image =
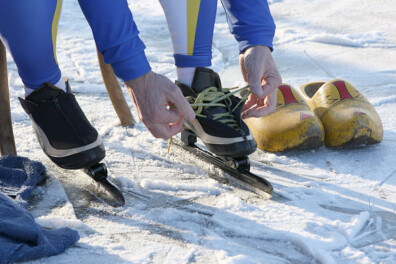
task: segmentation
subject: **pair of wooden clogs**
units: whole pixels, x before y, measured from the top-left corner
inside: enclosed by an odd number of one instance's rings
[[[377,112],[365,97],[351,84],[343,80],[336,79],[326,82],[311,82],[303,85],[297,90],[290,85],[282,84],[279,88],[277,94],[277,104],[275,112],[262,118],[251,118],[244,120],[251,130],[260,150],[272,152],[280,152],[290,150],[296,150],[316,148],[324,144],[329,147],[357,147],[381,142],[383,135],[383,125]]]

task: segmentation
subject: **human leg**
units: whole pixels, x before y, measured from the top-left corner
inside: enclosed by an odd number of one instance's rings
[[[0,0],[0,35],[3,41],[11,53],[18,69],[18,72],[25,86],[33,90],[40,88],[43,83],[48,82],[54,85],[65,87],[65,83],[61,79],[61,72],[58,66],[56,55],[56,40],[57,28],[62,2],[61,0],[50,0],[34,1],[12,0],[14,1]]]
[[[24,83],[31,92],[25,99],[19,98],[24,109],[28,113],[39,142],[46,155],[60,167],[68,169],[76,169],[88,167],[100,161],[106,155],[100,137],[97,132],[89,123],[72,93],[66,91],[66,83],[61,78],[61,73],[55,56],[57,27],[62,1],[58,0],[25,1],[19,0],[12,1],[0,0],[0,33],[11,53],[18,68],[19,73]]]
[[[211,65],[213,32],[217,5],[217,0],[187,0],[183,1],[173,0],[160,0],[166,16],[173,43],[175,63],[177,67],[178,79],[177,83],[185,96],[194,107],[196,115],[196,119],[184,122],[185,131],[181,133],[191,133],[200,138],[209,150],[219,156],[238,157],[244,157],[255,151],[256,144],[250,131],[241,119],[241,111],[244,104],[228,91],[222,88],[219,75],[212,70],[207,68]]]
[[[177,67],[178,81],[190,85],[192,81],[196,67],[211,67],[213,31],[217,7],[217,0],[159,0],[162,6],[166,16],[172,40],[174,52],[175,64]]]

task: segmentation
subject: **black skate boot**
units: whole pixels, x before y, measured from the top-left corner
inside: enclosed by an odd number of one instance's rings
[[[223,90],[220,79],[217,73],[210,69],[197,67],[195,72],[191,88],[186,85],[178,82],[175,83],[179,86],[187,100],[192,104],[196,114],[196,119],[189,121],[185,121],[184,125],[187,131],[182,132],[187,133],[191,132],[201,139],[210,152],[216,155],[226,157],[246,157],[257,149],[257,145],[249,129],[241,118],[241,112],[244,104],[237,98],[230,94],[228,90]]]
[[[42,148],[46,155],[58,166],[65,169],[77,169],[88,168],[100,162],[105,156],[105,150],[101,138],[95,128],[89,122],[78,104],[67,83],[67,93],[62,90],[49,83],[45,83],[38,89],[33,92],[25,99],[19,98],[22,106],[31,119],[33,127]]]

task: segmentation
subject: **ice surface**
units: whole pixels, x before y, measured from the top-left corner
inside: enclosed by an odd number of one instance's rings
[[[395,0],[362,1],[320,0],[274,0],[269,2],[277,27],[273,55],[285,82],[296,87],[308,81],[342,78],[354,84],[375,106],[383,121],[385,132],[382,144],[350,150],[332,150],[324,147],[311,151],[271,154],[259,151],[253,155],[252,170],[272,182],[277,196],[273,200],[264,201],[251,192],[216,182],[206,172],[215,169],[198,161],[196,165],[186,165],[186,157],[175,150],[167,155],[167,142],[152,137],[140,121],[133,129],[121,128],[102,82],[91,32],[76,1],[65,1],[59,29],[58,44],[58,59],[64,76],[68,77],[82,108],[104,139],[107,155],[105,160],[112,178],[122,189],[126,197],[126,205],[122,208],[111,208],[92,192],[97,186],[82,172],[68,172],[55,168],[42,152],[30,126],[29,119],[20,106],[17,97],[23,95],[23,85],[8,53],[8,63],[13,122],[19,154],[44,163],[52,176],[36,190],[31,209],[38,222],[49,228],[67,226],[77,229],[82,236],[78,244],[61,255],[32,262],[37,263],[303,263],[396,263],[396,164],[396,35],[394,17],[396,6]],[[176,77],[171,44],[165,18],[158,2],[153,0],[135,0],[129,2],[146,47],[146,52],[154,70],[172,79]],[[215,31],[213,68],[221,74],[223,84],[228,88],[243,81],[239,72],[237,43],[229,33],[224,12],[220,3]]]

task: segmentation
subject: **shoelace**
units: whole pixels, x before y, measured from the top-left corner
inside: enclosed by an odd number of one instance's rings
[[[217,87],[209,87],[204,90],[199,94],[195,100],[193,97],[188,97],[186,98],[190,103],[195,112],[196,116],[203,117],[208,117],[202,113],[203,109],[206,109],[210,107],[222,107],[227,109],[230,109],[232,102],[230,98],[233,95],[244,90],[247,90],[249,86],[246,86],[241,88],[236,87],[230,88],[225,88],[219,91]],[[235,129],[239,130],[240,128],[233,113],[242,103],[246,101],[250,93],[251,92],[245,92],[242,97],[239,103],[230,111],[223,113],[214,114],[213,119],[225,124]]]
[[[221,107],[225,108],[229,110],[232,104],[230,97],[235,94],[244,91],[246,91],[242,93],[242,97],[236,106],[230,111],[223,113],[214,114],[213,119],[225,124],[229,126],[234,129],[240,130],[239,124],[237,122],[235,117],[234,112],[240,105],[246,101],[251,92],[248,90],[249,86],[245,86],[240,88],[236,87],[228,88],[223,88],[220,92],[217,87],[209,87],[202,91],[195,99],[191,96],[185,98],[190,102],[190,103],[196,115],[197,116],[206,118],[207,116],[202,113],[203,109],[206,109],[210,107]],[[168,142],[168,152],[169,154],[173,138],[171,137]]]

